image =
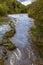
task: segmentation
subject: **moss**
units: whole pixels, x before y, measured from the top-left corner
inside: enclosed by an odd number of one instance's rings
[[[3,50],[3,56],[5,57],[7,53],[7,49],[5,47]]]
[[[16,32],[15,28],[13,31],[13,29],[9,31],[4,34],[3,39],[5,39],[13,37]]]
[[[11,22],[10,20],[9,25],[12,29],[15,29],[15,26],[12,20]]]
[[[3,39],[5,39],[13,37],[16,32],[15,26],[13,22],[13,21],[9,23],[9,25],[11,28],[11,30],[6,32],[3,36]]]
[[[4,45],[7,49],[8,47],[8,50],[12,50],[16,49],[16,46],[9,40],[11,39],[7,39],[3,40],[3,47]]]

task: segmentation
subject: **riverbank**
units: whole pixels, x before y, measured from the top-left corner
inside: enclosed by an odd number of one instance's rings
[[[2,65],[6,65],[4,64],[5,62],[6,57],[8,60],[8,52],[10,52],[16,49],[16,47],[10,40],[11,36],[12,38],[16,32],[15,26],[12,20],[12,23],[8,17],[0,17],[0,29],[1,27],[0,34],[0,38],[2,34],[3,36],[2,37],[2,42],[0,39],[0,64]],[[4,32],[7,28],[7,26],[9,30],[4,33]],[[5,25],[5,26],[4,27],[4,25]],[[1,32],[2,30],[2,33]]]

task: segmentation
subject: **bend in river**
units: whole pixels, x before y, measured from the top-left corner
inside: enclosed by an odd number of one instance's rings
[[[11,38],[11,41],[17,46],[20,51],[20,56],[21,54],[20,58],[21,59],[16,62],[16,60],[14,64],[17,65],[27,65],[32,64],[32,60],[30,60],[31,58],[31,56],[34,56],[29,54],[33,53],[32,54],[34,53],[32,51],[31,48],[30,44],[31,46],[30,41],[30,37],[28,33],[28,29],[30,29],[30,28],[33,24],[33,19],[29,18],[27,14],[16,14],[12,15],[9,15],[9,18],[14,21],[13,22],[15,22],[16,29],[16,35],[15,33],[14,37]],[[14,18],[16,18],[16,23],[14,20]],[[17,55],[16,56],[17,58]],[[12,57],[13,57],[13,56],[12,55]],[[18,57],[19,57],[19,56],[18,55]],[[33,59],[34,58],[32,58],[32,59]],[[11,62],[11,64],[12,64],[12,63]]]
[[[31,18],[30,17],[29,19],[27,14],[16,14],[14,15],[10,15],[8,16],[13,19],[12,20],[14,20],[15,17],[16,19],[16,23],[15,21],[16,28],[16,35],[15,33],[14,37],[11,38],[13,39],[11,39],[14,44],[19,48],[23,48],[28,42],[29,44],[28,39],[28,29],[32,26],[32,22],[33,23]],[[14,22],[14,21],[13,21],[13,22]]]
[[[9,53],[9,56],[8,56],[8,62],[7,62],[8,64],[7,65],[38,65],[36,64],[36,61],[38,61],[39,59],[37,59],[37,57],[35,55],[31,47],[30,37],[28,33],[28,31],[33,24],[33,19],[29,18],[27,14],[13,14],[13,15],[8,15],[9,18],[10,18],[10,20],[12,20],[14,23],[16,27],[16,34],[10,39],[13,42],[13,44],[15,44],[17,46],[17,49]],[[6,28],[6,26],[3,28],[3,26],[2,26],[0,31],[4,32],[5,30],[1,30]],[[9,26],[7,28],[10,29]],[[15,19],[16,19],[16,22],[15,22]],[[10,64],[9,64],[10,61]],[[7,31],[7,30],[6,30]]]

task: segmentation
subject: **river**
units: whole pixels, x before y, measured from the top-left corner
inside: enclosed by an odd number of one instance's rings
[[[32,64],[33,65],[32,61],[33,62],[32,60],[34,59],[30,56],[33,56],[33,54],[30,44],[31,46],[30,41],[30,37],[28,33],[28,31],[33,24],[33,19],[29,18],[27,14],[15,14],[13,15],[9,15],[9,17],[12,21],[13,20],[14,23],[14,18],[16,18],[15,27],[16,25],[16,35],[15,33],[14,37],[11,38],[11,41],[16,45],[19,50],[20,54],[16,55],[17,54],[17,52],[13,52],[15,53],[13,54],[17,56],[16,57],[15,60],[16,58],[15,62],[17,62],[13,64],[16,65],[27,65]],[[12,53],[12,56],[10,57],[10,61],[12,61],[11,59],[13,56],[13,62],[14,62],[14,58]],[[13,65],[12,62],[11,65]],[[31,55],[31,53],[32,53],[32,54]],[[32,59],[31,60],[31,58],[32,58]]]
[[[10,39],[13,42],[13,44],[15,44],[17,46],[17,49],[15,51],[10,52],[8,57],[8,61],[6,65],[10,64],[9,65],[38,65],[35,63],[37,61],[37,57],[35,55],[31,47],[31,40],[30,40],[30,36],[29,34],[28,31],[33,24],[33,19],[29,18],[27,14],[13,14],[13,15],[8,15],[9,18],[10,18],[10,20],[12,20],[14,23],[16,28],[16,34]],[[0,31],[3,32],[5,31],[5,32],[8,31],[10,28],[8,25],[7,26],[5,26],[6,24],[3,26],[0,27],[1,30]],[[16,21],[14,19],[16,19]],[[2,33],[0,33],[1,35]],[[6,29],[7,28],[7,30]],[[7,26],[8,26],[8,27]],[[6,30],[6,31],[5,31]],[[0,51],[1,51],[1,50]]]

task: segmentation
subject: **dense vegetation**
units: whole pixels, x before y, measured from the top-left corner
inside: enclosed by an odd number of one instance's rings
[[[16,0],[0,0],[0,16],[6,16],[7,14],[20,13],[25,13],[25,6],[21,4],[21,3]]]
[[[32,40],[35,45],[37,48],[38,53],[43,60],[43,0],[39,1],[41,0],[36,0],[36,2],[32,3],[29,7],[28,13],[30,17],[34,18],[35,19],[34,24],[36,24],[32,27],[31,27],[30,31]]]

